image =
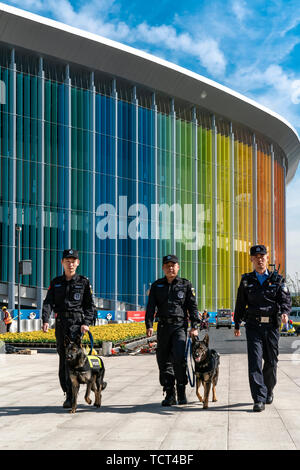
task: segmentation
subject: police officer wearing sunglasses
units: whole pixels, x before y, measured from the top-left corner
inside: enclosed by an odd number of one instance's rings
[[[55,331],[57,350],[59,357],[59,377],[61,388],[66,395],[66,399],[63,404],[64,408],[71,408],[72,389],[66,364],[64,339],[67,335],[72,341],[79,335],[84,333],[89,330],[89,326],[93,323],[93,319],[95,306],[94,304],[91,286],[89,280],[85,277],[76,273],[77,268],[80,262],[77,250],[69,249],[64,251],[61,262],[64,270],[64,274],[53,279],[50,284],[43,305],[42,314],[43,330],[46,334],[49,328],[49,319],[53,310],[55,313]]]
[[[264,245],[255,245],[250,248],[250,258],[255,271],[243,275],[238,289],[234,316],[235,326],[234,336],[241,336],[240,325],[243,319],[245,323],[248,355],[248,368],[251,393],[254,402],[253,411],[258,412],[265,410],[265,404],[271,404],[273,400],[273,390],[276,383],[277,367],[279,348],[279,327],[281,323],[281,317],[290,314],[291,304],[290,294],[284,279],[276,270],[269,272],[267,268],[269,259],[267,250]]]
[[[145,319],[147,335],[149,338],[153,333],[153,322],[155,317],[158,322],[157,335],[157,361],[159,369],[159,379],[164,391],[166,392],[166,397],[162,402],[162,406],[169,406],[177,404],[175,389],[175,381],[176,383],[178,404],[182,405],[187,403],[185,389],[187,382],[187,376],[185,354],[185,350],[187,335],[188,319],[190,319],[192,328],[190,334],[193,335],[198,335],[197,326],[199,322],[198,310],[196,301],[195,292],[190,281],[178,276],[179,264],[177,256],[173,255],[168,255],[163,258],[163,269],[165,277],[157,280],[151,285]]]

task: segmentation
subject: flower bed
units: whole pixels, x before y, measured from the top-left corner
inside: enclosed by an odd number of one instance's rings
[[[90,331],[93,336],[95,346],[101,346],[103,341],[111,341],[115,346],[121,342],[134,340],[145,336],[146,328],[144,322],[140,322],[136,323],[128,323],[112,324],[90,327]],[[0,340],[4,341],[11,344],[33,344],[55,345],[56,341],[54,329],[50,329],[47,334],[41,331],[37,331],[16,333],[8,333],[0,335]],[[83,339],[83,343],[89,343],[89,337],[87,333]],[[154,329],[156,331],[157,324],[155,322]]]

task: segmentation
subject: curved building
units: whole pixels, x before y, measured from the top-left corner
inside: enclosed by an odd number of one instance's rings
[[[0,276],[2,301],[14,308],[18,278],[16,267],[19,258],[32,260],[32,275],[22,275],[22,305],[39,307],[51,278],[61,273],[60,257],[64,248],[72,247],[80,250],[81,272],[90,278],[99,307],[117,309],[138,309],[145,306],[149,284],[162,274],[162,256],[174,251],[181,261],[181,276],[190,278],[196,288],[199,309],[233,308],[240,275],[249,269],[249,246],[262,242],[269,247],[271,261],[285,272],[286,252],[285,219],[285,188],[297,169],[300,153],[299,139],[295,130],[280,116],[228,88],[173,64],[115,42],[2,4],[0,8],[1,121],[0,132],[1,172],[0,234],[1,240]]]

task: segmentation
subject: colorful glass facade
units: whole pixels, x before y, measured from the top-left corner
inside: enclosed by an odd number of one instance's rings
[[[1,106],[0,122],[1,182],[1,212],[0,241],[1,249],[0,282],[10,284],[10,293],[14,290],[17,254],[16,224],[21,226],[21,259],[32,259],[32,275],[23,277],[22,284],[40,289],[47,288],[51,278],[61,273],[60,259],[63,249],[70,246],[79,250],[81,262],[79,271],[90,278],[96,297],[137,306],[144,306],[149,284],[162,275],[161,260],[165,254],[175,251],[180,260],[182,276],[191,279],[196,289],[199,309],[232,308],[241,274],[250,270],[249,249],[253,243],[265,243],[269,248],[271,261],[285,269],[285,157],[281,149],[262,136],[257,136],[250,130],[190,104],[177,103],[176,97],[161,96],[141,87],[137,88],[123,82],[65,64],[57,63],[18,51],[1,49],[1,77],[6,89],[6,101]]]

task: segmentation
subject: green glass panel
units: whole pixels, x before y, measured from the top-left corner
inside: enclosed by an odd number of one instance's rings
[[[50,265],[51,253],[50,221],[51,188],[51,82],[48,80],[45,81],[44,100],[44,160],[44,202],[45,206],[44,213],[44,280],[44,286],[48,286],[51,278],[51,269]]]

